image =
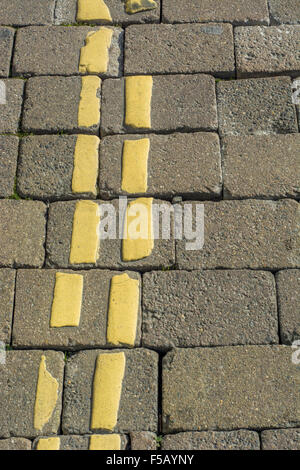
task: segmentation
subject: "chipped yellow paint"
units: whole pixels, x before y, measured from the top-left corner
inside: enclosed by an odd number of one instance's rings
[[[53,437],[51,438],[40,438],[37,444],[36,449],[39,450],[49,451],[52,450],[56,451],[60,449],[60,438],[58,437]]]
[[[93,435],[90,437],[89,450],[120,450],[121,448],[121,442],[120,435],[116,434],[108,434],[106,435]]]
[[[104,0],[78,0],[77,19],[78,22],[83,21],[93,21],[100,20],[110,22],[112,22],[112,18],[109,9],[106,4]]]
[[[56,275],[56,280],[55,284],[50,323],[50,327],[78,327],[80,322],[83,287],[83,276],[78,274],[61,273],[57,272]]]
[[[113,430],[117,423],[119,406],[121,395],[123,378],[125,371],[125,355],[122,351],[121,353],[109,353],[99,354],[97,359],[93,385],[93,400],[92,409],[91,428],[94,429]]]
[[[116,346],[125,345],[133,347],[135,342],[136,336],[137,325],[139,305],[139,281],[135,279],[130,278],[127,273],[113,276],[111,281],[109,305],[107,331],[107,342]]]
[[[72,193],[91,193],[97,196],[97,190],[98,162],[99,146],[100,140],[97,136],[87,135],[78,135],[75,147],[73,168],[72,185]]]
[[[138,198],[128,204],[125,217],[122,251],[122,257],[124,261],[132,261],[144,258],[150,255],[154,247],[153,229],[152,210],[152,206],[153,198]]]
[[[150,141],[148,137],[140,140],[124,140],[122,163],[122,178],[121,189],[129,193],[142,193],[147,191],[148,155],[149,157]]]
[[[134,14],[139,12],[153,9],[157,8],[157,2],[153,0],[126,0],[126,6],[125,4],[126,13],[130,14]]]
[[[104,27],[97,31],[93,31],[89,32],[86,38],[86,45],[81,48],[80,60],[79,67],[79,72],[84,74],[88,73],[93,74],[97,74],[106,73],[108,68],[109,58],[109,49],[111,44],[113,33],[113,29]]]
[[[98,91],[101,86],[101,78],[94,76],[85,76],[81,78],[82,82],[82,86],[80,95],[80,99],[78,111],[78,127],[87,127],[98,126],[100,119],[100,96],[98,96]]]
[[[71,246],[70,253],[70,264],[92,263],[96,263],[99,246],[99,223],[100,221],[99,208],[97,203],[90,201],[83,200],[77,202],[74,214]]]
[[[125,120],[125,125],[135,128],[151,129],[151,104],[153,80],[152,76],[130,76],[125,78],[126,83],[125,90],[126,101]]]
[[[57,402],[58,396],[58,388],[59,386],[57,380],[47,371],[46,366],[46,357],[42,354],[39,370],[37,386],[35,403],[34,410],[34,428],[41,431],[45,425],[50,419],[55,408]]]

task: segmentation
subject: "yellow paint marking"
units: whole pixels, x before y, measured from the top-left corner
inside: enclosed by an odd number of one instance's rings
[[[100,140],[97,136],[87,135],[78,135],[75,146],[73,170],[72,183],[72,193],[91,193],[97,196],[97,190],[98,162],[99,146]]]
[[[150,255],[154,247],[152,212],[152,206],[153,198],[138,198],[128,204],[125,217],[124,231],[122,249],[122,257],[124,261],[132,261],[144,258]]]
[[[46,366],[46,357],[42,354],[39,370],[34,411],[34,428],[40,431],[42,430],[44,426],[50,419],[55,408],[57,402],[58,396],[58,388],[59,386],[57,380],[47,371]]]
[[[107,6],[103,0],[78,0],[77,20],[78,22],[83,21],[90,21],[101,20],[111,22],[112,18],[109,10]]]
[[[125,92],[126,105],[125,118],[125,125],[135,128],[140,128],[151,129],[151,107],[152,91],[153,81],[152,76],[131,76],[125,78],[126,87]]]
[[[50,438],[40,438],[37,444],[36,449],[39,450],[43,450],[48,451],[52,450],[56,451],[60,449],[60,438],[58,437],[54,437]]]
[[[78,127],[87,127],[98,126],[100,119],[100,96],[98,96],[101,85],[101,78],[94,76],[85,76],[81,78],[82,82],[82,86],[81,90],[79,106],[78,111]]]
[[[130,14],[134,14],[142,11],[149,10],[157,8],[157,4],[156,1],[152,0],[126,0],[126,6],[125,4],[126,13]]]
[[[116,346],[125,345],[133,347],[135,342],[139,307],[139,281],[135,279],[130,278],[127,273],[113,276],[111,281],[107,331],[107,342]]]
[[[148,155],[149,157],[150,143],[149,138],[137,140],[124,140],[122,163],[122,178],[121,189],[129,193],[142,193],[147,191]]]
[[[98,231],[100,219],[98,203],[83,200],[77,202],[74,214],[71,246],[70,255],[70,264],[92,263],[96,263],[99,246],[99,233]]]
[[[108,68],[109,58],[109,50],[113,34],[113,29],[104,27],[97,31],[93,31],[89,32],[86,38],[86,45],[81,48],[80,60],[79,67],[79,72],[85,74],[87,73],[96,74],[106,73]]]
[[[116,434],[108,434],[106,435],[92,435],[90,438],[89,450],[120,450],[121,448],[121,442],[120,435]]]
[[[83,287],[83,276],[78,274],[56,273],[56,280],[55,284],[50,323],[50,327],[78,327],[80,322]]]
[[[92,409],[91,428],[94,429],[113,430],[117,423],[119,406],[122,388],[122,383],[125,371],[125,355],[122,351],[121,353],[109,353],[99,354],[97,359],[93,387],[93,400]]]

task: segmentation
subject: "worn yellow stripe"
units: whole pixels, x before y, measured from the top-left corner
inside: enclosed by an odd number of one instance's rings
[[[78,127],[88,127],[97,126],[100,121],[100,96],[101,78],[94,76],[85,76],[81,78],[82,82],[82,86],[81,90],[79,106],[78,111]]]
[[[135,128],[151,129],[151,109],[152,89],[153,81],[152,76],[131,76],[125,78],[126,84],[125,90],[126,100],[125,121],[125,125]]]
[[[52,450],[56,451],[60,449],[60,438],[58,437],[53,437],[49,438],[40,438],[37,444],[36,449],[37,450],[43,450],[48,451]]]
[[[126,13],[130,14],[134,14],[139,12],[153,9],[157,8],[157,4],[156,1],[152,0],[126,0],[125,9],[126,9]]]
[[[148,137],[144,139],[134,140],[125,140],[123,145],[122,168],[122,178],[121,189],[129,193],[142,193],[147,191],[148,155],[149,157],[150,141]]]
[[[78,135],[75,147],[73,168],[72,185],[72,193],[91,193],[97,196],[97,184],[99,152],[99,146],[100,140],[97,136],[87,135]]]
[[[96,365],[93,386],[93,397],[92,410],[91,427],[92,429],[113,430],[117,423],[119,406],[122,388],[122,383],[125,371],[125,355],[122,351],[121,353],[109,353],[99,354]]]
[[[46,357],[42,354],[39,369],[35,403],[34,410],[34,428],[41,431],[46,423],[50,420],[56,405],[58,397],[58,388],[59,386],[57,380],[47,371],[46,366]]]
[[[113,33],[113,29],[104,27],[97,31],[93,31],[89,32],[86,38],[86,45],[81,48],[80,60],[79,67],[79,72],[85,74],[87,73],[96,74],[106,73],[108,69],[109,57],[109,47],[110,49]]]
[[[82,200],[77,202],[74,214],[71,246],[70,253],[70,264],[92,263],[96,263],[99,246],[99,227],[100,217],[98,204],[94,202]]]
[[[77,17],[77,22],[86,21],[90,21],[101,20],[111,22],[112,18],[109,9],[106,4],[104,0],[78,0]]]
[[[89,450],[120,450],[121,448],[121,440],[120,435],[116,434],[108,434],[106,435],[93,435],[90,437]]]
[[[56,280],[55,284],[50,323],[50,327],[78,327],[80,322],[83,287],[83,276],[78,274],[56,273]]]

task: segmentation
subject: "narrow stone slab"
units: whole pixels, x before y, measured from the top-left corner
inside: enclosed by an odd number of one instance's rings
[[[300,427],[295,429],[282,429],[266,430],[261,433],[262,446],[262,450],[300,450]]]
[[[258,432],[243,430],[237,430],[239,431],[219,432],[214,431],[194,432],[186,432],[163,436],[161,450],[260,450],[260,441]]]
[[[0,133],[16,133],[19,128],[19,122],[21,114],[22,102],[23,98],[24,80],[18,79],[5,79],[0,82],[1,90],[4,89],[4,93],[6,104],[1,104],[0,125]],[[1,97],[2,99],[2,92]]]
[[[10,72],[10,64],[12,53],[13,44],[15,31],[11,28],[0,27],[0,77],[8,77]]]
[[[126,435],[123,434],[119,435],[98,434],[100,435],[87,436],[77,436],[73,435],[69,436],[64,435],[60,435],[56,437],[46,437],[36,438],[33,444],[33,450],[69,450],[73,451],[80,450],[126,450],[128,440]],[[114,447],[114,443],[119,445]]]
[[[130,446],[131,450],[152,450],[157,451],[157,438],[156,434],[151,432],[146,431],[142,431],[140,432],[131,432],[130,435]]]
[[[0,450],[31,450],[32,444],[30,440],[22,438],[10,438],[6,439],[0,440]]]
[[[39,0],[38,2],[35,0],[3,0],[0,15],[0,24],[17,26],[36,25],[51,24],[53,20],[54,14],[55,0]]]
[[[8,197],[12,195],[14,191],[15,178],[17,165],[18,154],[19,138],[12,136],[0,136],[0,197]]]
[[[270,16],[271,24],[300,24],[300,3],[296,0],[269,0]]]
[[[133,429],[138,431],[143,430],[155,431],[157,424],[157,392],[158,356],[155,352],[142,349],[129,350],[115,350],[123,353],[125,357],[125,369],[118,412],[117,423],[112,432],[126,432]],[[93,393],[92,395],[95,372],[96,360],[100,355],[115,354],[106,350],[91,350],[89,351],[81,351],[70,358],[67,364],[66,373],[63,415],[63,434],[90,433],[98,433],[96,429],[91,430],[91,420]],[[107,386],[111,383],[108,379]]]
[[[16,273],[15,270],[9,269],[0,269],[0,329],[0,341],[10,345],[11,331],[13,310],[14,306],[15,284],[15,277]]]
[[[300,301],[300,270],[288,270],[282,271],[276,274],[276,280],[278,292],[278,297],[279,317],[281,341],[286,344],[292,344],[294,340],[300,339],[300,313],[299,309]]]
[[[261,429],[275,427],[290,427],[299,425],[300,421],[299,391],[300,377],[300,370],[291,362],[291,348],[284,346],[236,346],[228,347],[185,349],[176,349],[166,355],[163,360],[163,423],[164,433],[188,430],[205,430],[209,429],[228,430],[239,428]]]
[[[125,74],[129,74],[200,73],[210,73],[220,76],[233,76],[235,68],[232,26],[228,24],[212,24],[206,25],[190,24],[188,28],[184,25],[139,25],[129,26],[126,30],[125,59]]]

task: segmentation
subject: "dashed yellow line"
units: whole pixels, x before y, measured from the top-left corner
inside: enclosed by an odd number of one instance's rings
[[[100,20],[109,22],[113,21],[109,9],[103,0],[78,0],[77,15],[77,22],[86,21],[91,21]]]
[[[120,450],[121,448],[121,440],[120,435],[116,434],[110,434],[106,435],[92,435],[90,438],[89,446],[89,450]]]
[[[147,129],[151,129],[151,105],[153,81],[152,76],[131,76],[125,78],[125,98],[126,102],[125,117],[125,125],[134,128]]]
[[[93,74],[97,74],[106,73],[108,69],[109,57],[109,47],[110,49],[113,33],[113,29],[104,27],[97,31],[93,31],[89,32],[86,38],[86,45],[81,48],[80,60],[79,67],[79,72],[84,74],[88,73]]]
[[[52,450],[56,451],[60,449],[60,438],[58,437],[52,437],[50,438],[40,438],[37,444],[36,449],[39,450],[49,451]]]
[[[77,202],[74,214],[72,236],[70,253],[70,257],[69,259],[71,264],[81,264],[96,263],[98,255],[99,245],[99,227],[100,217],[98,204],[92,201],[81,200]]]
[[[148,137],[144,139],[134,140],[125,140],[123,145],[122,168],[122,176],[121,189],[129,193],[143,193],[147,191],[148,158],[150,147],[150,141]]]
[[[99,125],[100,119],[100,99],[99,92],[101,85],[101,79],[96,76],[84,76],[81,78],[82,82],[82,86],[80,95],[80,99],[78,111],[78,126],[81,127],[86,127],[86,128]]]
[[[60,273],[56,273],[56,280],[55,284],[50,323],[50,327],[78,327],[80,322],[83,287],[83,276],[78,274]]]
[[[37,386],[35,403],[34,410],[34,428],[41,431],[45,425],[50,419],[52,415],[56,405],[58,397],[58,388],[59,386],[57,380],[47,371],[46,366],[46,357],[42,354],[39,370]]]
[[[100,139],[96,136],[88,135],[78,135],[75,147],[73,168],[72,183],[72,193],[89,193],[97,195],[97,183]]]

